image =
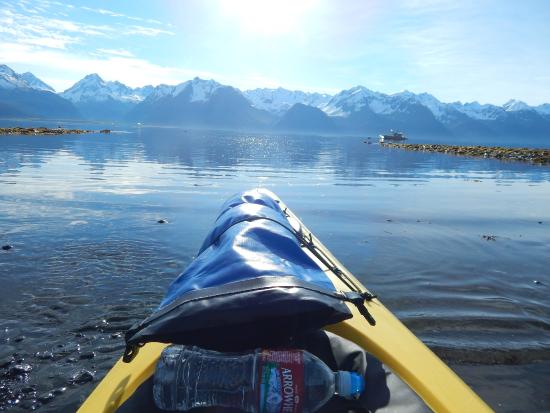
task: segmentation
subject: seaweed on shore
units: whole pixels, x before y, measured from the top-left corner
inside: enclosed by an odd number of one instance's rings
[[[513,148],[503,147],[472,146],[434,144],[387,143],[381,143],[383,147],[397,148],[414,151],[436,152],[462,156],[489,158],[504,160],[526,162],[542,165],[550,165],[550,149]]]
[[[14,127],[10,127],[6,128],[0,128],[0,135],[55,135],[78,134],[82,134],[97,133],[98,131],[93,130],[81,129],[68,129],[60,127],[56,128],[38,127],[34,128]],[[98,132],[107,134],[110,133],[110,129],[104,129]]]

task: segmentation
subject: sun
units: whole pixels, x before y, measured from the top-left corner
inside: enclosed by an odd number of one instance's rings
[[[235,19],[241,30],[250,32],[254,34],[258,34],[270,36],[288,34],[296,31],[301,27],[308,12],[312,9],[315,4],[316,0],[220,0],[221,7],[225,16]]]

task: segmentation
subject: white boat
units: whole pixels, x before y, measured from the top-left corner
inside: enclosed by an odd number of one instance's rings
[[[392,130],[390,130],[390,134],[383,134],[379,135],[379,142],[382,143],[389,141],[400,141],[407,140],[406,135],[405,137],[404,133]]]

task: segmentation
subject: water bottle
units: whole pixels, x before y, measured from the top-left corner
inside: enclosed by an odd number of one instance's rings
[[[192,346],[172,345],[164,350],[157,365],[154,377],[153,392],[155,404],[159,409],[185,411],[199,407],[217,407],[236,408],[248,413],[309,413],[317,411],[335,394],[348,399],[358,398],[363,391],[365,385],[363,376],[356,373],[344,371],[333,372],[323,361],[304,350],[275,350],[259,349],[245,353],[223,353]]]

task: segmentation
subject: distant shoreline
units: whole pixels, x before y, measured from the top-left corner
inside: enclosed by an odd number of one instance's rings
[[[505,147],[473,146],[434,144],[419,144],[397,143],[380,143],[382,147],[397,148],[413,151],[434,152],[450,154],[460,156],[465,156],[487,158],[492,158],[502,160],[524,162],[541,165],[550,165],[550,149],[513,148]]]
[[[78,134],[83,134],[100,133],[109,134],[111,131],[108,129],[99,130],[75,129],[66,129],[60,127],[56,128],[38,127],[34,128],[14,127],[7,128],[0,128],[0,135],[55,135]]]

